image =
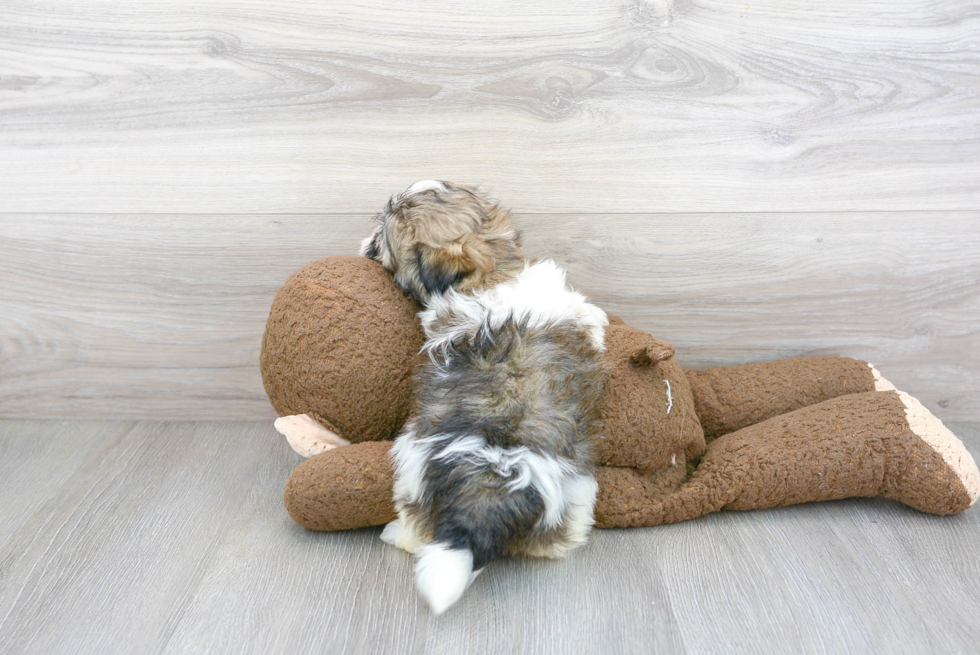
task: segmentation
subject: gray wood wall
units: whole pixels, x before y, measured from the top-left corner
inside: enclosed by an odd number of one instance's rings
[[[675,344],[683,365],[702,367],[809,354],[842,354],[871,360],[892,380],[946,420],[980,419],[980,10],[965,0],[722,2],[718,0],[484,2],[437,0],[427,3],[290,0],[263,2],[7,0],[0,5],[0,417],[91,417],[254,419],[274,416],[262,390],[257,356],[265,316],[276,289],[293,269],[321,256],[353,252],[388,195],[424,177],[483,183],[516,212],[532,253],[567,263],[573,282],[607,309]]]

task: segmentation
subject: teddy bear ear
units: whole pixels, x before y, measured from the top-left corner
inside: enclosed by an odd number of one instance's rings
[[[634,366],[652,366],[660,362],[668,359],[674,356],[675,352],[674,347],[669,343],[657,340],[651,337],[646,345],[634,351],[630,357],[630,363]]]

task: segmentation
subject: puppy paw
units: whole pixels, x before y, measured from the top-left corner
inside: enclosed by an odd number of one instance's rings
[[[390,545],[398,547],[403,531],[402,523],[398,520],[395,520],[388,523],[383,530],[380,536],[381,540]]]
[[[401,520],[396,519],[387,524],[379,537],[386,543],[397,548],[404,550],[410,553],[414,553],[421,545],[414,533],[411,529],[405,527]]]
[[[331,431],[326,429],[307,414],[279,417],[273,425],[277,431],[286,437],[287,441],[294,451],[303,457],[308,458],[336,447],[350,445],[350,442]]]

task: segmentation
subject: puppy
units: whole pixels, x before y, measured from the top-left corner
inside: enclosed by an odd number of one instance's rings
[[[393,197],[378,216],[374,232],[362,244],[362,254],[382,263],[401,287],[416,297],[425,308],[420,315],[427,339],[423,349],[429,356],[420,373],[418,408],[391,450],[395,470],[394,499],[399,518],[385,527],[382,539],[417,555],[416,580],[419,591],[437,615],[457,601],[478,573],[493,559],[503,554],[557,557],[584,542],[591,528],[597,488],[590,455],[598,426],[598,400],[606,377],[601,359],[607,315],[565,284],[565,272],[551,261],[528,263],[509,213],[471,188],[446,182],[424,181]]]

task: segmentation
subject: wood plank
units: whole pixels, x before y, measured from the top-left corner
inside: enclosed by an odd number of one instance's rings
[[[275,416],[263,390],[258,365],[259,346],[269,307],[278,287],[299,265],[328,254],[357,252],[357,235],[370,230],[368,217],[88,216],[69,215],[20,217],[0,215],[0,277],[6,282],[0,289],[0,383],[7,391],[0,396],[0,415],[34,417],[82,416],[92,418],[270,418]]]
[[[243,560],[226,556],[212,569],[167,646],[165,653],[208,652],[475,653],[500,651],[554,653],[601,653],[616,645],[616,652],[684,651],[659,569],[651,563],[645,548],[626,534],[598,536],[594,544],[562,562],[502,560],[486,570],[448,616],[433,617],[414,591],[412,558],[380,542],[378,529],[339,534],[312,534],[271,521],[251,522],[252,530],[230,536],[222,548],[227,553],[250,551],[255,559]],[[254,574],[255,561],[282,563],[261,576]],[[264,603],[250,611],[242,611],[240,598],[262,598]],[[270,507],[261,512],[271,514],[282,508]]]
[[[899,387],[913,394],[944,420],[968,420],[980,416],[980,220],[977,211],[843,214],[517,215],[531,255],[552,257],[569,268],[570,280],[602,306],[675,345],[682,365],[698,368],[805,355],[839,354],[871,360]],[[257,365],[262,331],[275,292],[289,274],[304,263],[329,254],[352,254],[371,223],[367,215],[214,216],[0,215],[0,397],[0,417],[272,419]]]
[[[664,215],[637,217],[533,217],[538,226],[528,239],[530,250],[551,253],[569,268],[569,278],[605,309],[677,346],[677,361],[689,368],[704,368],[798,356],[839,355],[871,361],[899,388],[917,397],[943,420],[971,420],[980,413],[980,330],[980,213],[752,215]]]
[[[68,435],[55,424],[45,424],[46,436],[66,449],[91,430],[105,429],[108,435],[63,484],[56,499],[15,532],[4,554],[3,584],[0,588],[0,652],[76,653],[81,652],[149,652],[165,643],[170,624],[191,597],[217,545],[253,483],[253,473],[270,455],[270,446],[280,447],[280,439],[267,423],[196,424],[192,423],[137,424],[121,432],[110,422],[99,422]]]
[[[961,653],[973,650],[980,639],[980,628],[975,619],[980,608],[975,590],[980,578],[977,538],[980,533],[980,511],[975,507],[955,517],[930,516],[886,500],[859,499],[756,511],[712,514],[693,522],[649,530],[658,540],[657,550],[663,570],[670,572],[667,590],[690,652],[799,653],[879,652]],[[951,425],[973,454],[980,453],[980,425],[959,423]]]
[[[110,424],[96,423],[17,421],[0,421],[0,522],[0,570],[6,570],[10,557],[22,555],[17,550],[16,537],[23,526],[38,515],[47,513],[62,486],[66,484],[91,454],[101,446],[104,441],[117,439],[132,428],[131,423],[115,422]]]
[[[980,84],[976,40],[980,17],[968,0],[881,2],[770,0],[751,2],[657,0],[535,3],[440,0],[409,8],[391,0],[325,2],[286,0],[272,8],[261,3],[135,2],[7,0],[0,11],[0,212],[372,212],[394,190],[426,177],[485,183],[523,212],[824,211],[974,209],[980,200]]]
[[[954,518],[923,515],[887,501],[861,499],[758,511],[746,516],[722,513],[697,521],[698,530],[658,531],[660,566],[673,572],[666,586],[687,647],[691,652],[787,653],[890,652],[968,653],[980,635],[975,618],[978,607],[973,590],[979,579],[973,571],[968,577],[956,575],[977,556],[975,545],[961,550],[961,543],[980,534],[976,509]],[[913,581],[903,578],[903,571],[928,570]],[[893,534],[905,528],[911,530],[911,538]],[[874,542],[887,531],[892,538]]]
[[[976,552],[980,511],[976,507],[947,521],[913,512],[901,511],[884,513],[873,503],[853,503],[847,507],[849,521],[840,520],[840,531],[860,531],[869,550],[883,565],[879,574],[893,581],[910,603],[915,622],[929,630],[934,639],[928,650],[932,652],[967,652],[980,643],[980,596],[975,592],[980,578],[980,559]],[[974,457],[980,461],[980,423],[951,423],[949,427],[963,440]]]

